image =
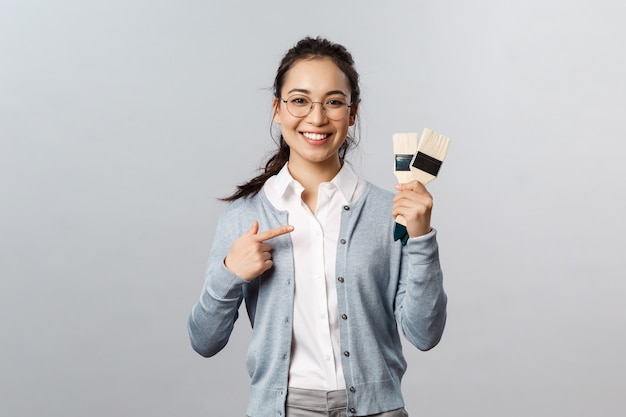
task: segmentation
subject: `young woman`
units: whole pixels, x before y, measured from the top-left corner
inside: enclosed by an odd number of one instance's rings
[[[192,347],[204,357],[215,355],[226,345],[238,315],[239,305],[244,300],[253,331],[246,364],[251,378],[248,417],[350,416],[406,416],[400,383],[406,368],[398,327],[409,341],[422,351],[433,348],[441,338],[446,318],[446,296],[443,289],[435,231],[430,226],[432,197],[420,183],[399,184],[395,195],[359,178],[343,158],[355,143],[349,132],[356,121],[360,99],[359,80],[350,53],[342,46],[320,38],[304,38],[286,53],[278,69],[274,85],[273,120],[281,129],[277,152],[269,159],[262,174],[243,185],[227,200],[231,202],[219,219],[201,297],[192,310],[188,324]],[[410,239],[405,246],[393,240],[394,216],[404,215]]]

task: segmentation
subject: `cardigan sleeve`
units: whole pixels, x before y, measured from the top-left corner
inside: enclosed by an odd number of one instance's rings
[[[193,349],[202,356],[209,357],[218,353],[227,343],[238,316],[238,311],[243,299],[243,286],[247,283],[225,267],[224,260],[234,239],[239,236],[239,228],[234,219],[238,217],[230,210],[226,210],[219,219],[216,229],[215,236],[208,262],[204,282],[199,301],[193,306],[188,322],[188,332]]]
[[[434,228],[429,234],[419,237],[410,239],[402,251],[399,285],[396,297],[396,313],[397,319],[407,340],[419,349],[425,351],[431,349],[437,345],[442,336],[446,320],[446,313],[447,297],[443,287],[443,276],[439,261],[438,246],[436,238],[436,232]]]

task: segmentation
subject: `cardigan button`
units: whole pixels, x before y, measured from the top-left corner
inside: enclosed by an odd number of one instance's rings
[[[346,244],[346,240],[345,239],[341,239],[340,242],[342,244]]]
[[[343,283],[344,282],[344,278],[343,277],[339,277],[337,278],[339,282]]]
[[[350,356],[350,352],[348,351],[344,351],[343,353],[345,357],[349,357]]]
[[[349,391],[353,393],[357,391],[356,390],[354,386],[352,386],[348,389],[351,390]]]
[[[356,412],[355,408],[350,408],[350,412],[352,413],[356,413]]]
[[[341,317],[343,320],[347,320],[347,318],[348,318],[346,314],[342,314]]]
[[[347,211],[351,209],[350,208],[348,205],[344,205],[346,206],[343,206],[343,209]]]

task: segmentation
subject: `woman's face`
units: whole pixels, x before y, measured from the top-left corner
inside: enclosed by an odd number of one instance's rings
[[[344,115],[336,121],[337,117],[329,118],[319,103],[336,103],[332,100],[341,100],[349,105],[351,103],[350,86],[348,78],[329,58],[304,59],[295,63],[285,76],[280,99],[275,99],[274,106],[275,111],[274,121],[281,126],[281,131],[284,139],[290,148],[290,167],[294,164],[320,164],[336,170],[340,164],[338,153],[347,136],[348,130],[354,123],[355,106],[347,110]],[[303,117],[296,117],[289,113],[286,103],[282,100],[286,100],[295,95],[308,97],[309,101],[316,102],[309,114]]]

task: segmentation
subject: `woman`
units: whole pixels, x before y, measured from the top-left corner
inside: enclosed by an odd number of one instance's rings
[[[432,197],[418,181],[398,185],[396,196],[357,177],[343,158],[355,142],[348,132],[355,125],[360,99],[358,76],[350,53],[342,46],[320,38],[304,38],[285,54],[274,82],[273,120],[281,130],[278,150],[268,161],[263,173],[242,186],[227,200],[231,202],[219,219],[200,301],[194,306],[188,323],[192,347],[206,358],[219,352],[226,344],[238,315],[239,306],[244,299],[253,331],[246,362],[251,379],[248,415],[252,417],[347,416],[407,416],[399,384],[407,366],[401,350],[398,325],[408,340],[422,351],[433,348],[441,338],[446,319],[446,296],[443,289],[435,232],[430,225]],[[404,216],[410,238],[406,246],[393,241],[394,216]]]

